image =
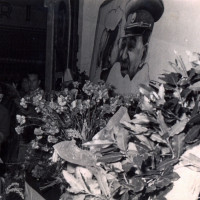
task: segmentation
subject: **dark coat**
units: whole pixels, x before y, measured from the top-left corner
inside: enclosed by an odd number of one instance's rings
[[[10,129],[10,117],[9,112],[4,106],[0,104],[0,143],[1,143],[6,140],[6,139],[9,135]]]

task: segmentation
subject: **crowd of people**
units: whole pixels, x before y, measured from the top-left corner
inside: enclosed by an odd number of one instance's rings
[[[26,75],[22,77],[18,84],[4,83],[0,82],[0,156],[1,162],[6,163],[13,163],[22,161],[24,158],[26,145],[33,139],[33,133],[26,131],[25,134],[19,135],[15,132],[16,122],[16,114],[27,114],[28,110],[23,109],[20,105],[21,98],[28,96],[32,96],[39,92],[43,92],[41,85],[41,80],[38,73],[34,72],[31,72]]]

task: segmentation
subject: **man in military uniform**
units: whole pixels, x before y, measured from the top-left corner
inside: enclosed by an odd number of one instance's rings
[[[138,93],[139,84],[142,83],[144,84],[149,82],[149,68],[145,61],[147,55],[148,49],[148,45],[155,21],[156,23],[162,15],[164,10],[164,6],[162,0],[127,0],[126,3],[119,5],[124,14],[118,21],[115,29],[112,30],[115,32],[116,39],[112,42],[109,36],[113,35],[111,29],[105,35],[105,30],[103,33],[107,38],[101,36],[100,47],[100,58],[103,60],[101,68],[102,68],[100,78],[111,84],[116,87],[116,92],[123,94],[131,93],[134,94]],[[108,41],[107,46],[102,44],[102,41]],[[116,0],[111,1],[116,3]]]

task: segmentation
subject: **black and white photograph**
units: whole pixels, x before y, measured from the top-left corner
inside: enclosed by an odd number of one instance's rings
[[[196,200],[200,199],[200,36],[200,0],[0,0],[0,200]]]

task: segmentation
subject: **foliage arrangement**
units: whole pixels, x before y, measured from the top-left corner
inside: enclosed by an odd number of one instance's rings
[[[191,66],[185,66],[180,56],[175,59],[175,63],[169,62],[175,72],[163,74],[160,83],[153,81],[148,85],[141,85],[139,98],[126,98],[113,93],[112,88],[103,83],[95,84],[87,81],[83,86],[75,82],[72,87],[56,93],[50,96],[50,101],[40,94],[30,99],[26,98],[21,100],[21,104],[25,109],[29,103],[33,106],[36,112],[31,116],[16,116],[20,126],[15,129],[21,134],[25,127],[34,124],[36,138],[32,143],[31,151],[35,150],[40,156],[32,158],[28,155],[27,165],[32,172],[33,176],[40,180],[50,181],[44,188],[57,184],[61,186],[61,199],[88,200],[113,199],[130,200],[149,200],[164,199],[165,194],[173,187],[173,182],[180,177],[173,171],[173,166],[179,162],[181,156],[186,149],[199,143],[200,120],[199,105],[200,77],[199,71],[200,67],[200,53],[190,53]],[[30,167],[34,160],[34,166]],[[191,158],[196,159],[194,154]]]
[[[52,180],[56,179],[57,184],[58,175],[61,168],[62,164],[58,165],[51,162],[45,162],[52,157],[53,151],[53,145],[62,141],[74,139],[79,147],[83,142],[90,141],[95,134],[103,128],[111,117],[121,105],[132,108],[135,106],[136,102],[132,96],[125,97],[115,94],[111,86],[101,82],[95,84],[87,80],[83,84],[80,82],[74,82],[69,84],[67,88],[65,88],[61,91],[52,92],[51,94],[47,94],[39,93],[33,96],[27,96],[21,99],[21,105],[26,112],[22,112],[28,115],[21,114],[16,116],[19,125],[16,128],[17,133],[22,135],[27,132],[31,135],[31,131],[35,133],[35,138],[29,146],[25,162],[25,167],[32,175],[32,176],[48,185],[47,182],[50,182],[50,187],[52,184]],[[134,112],[133,109],[129,109],[129,113]]]

